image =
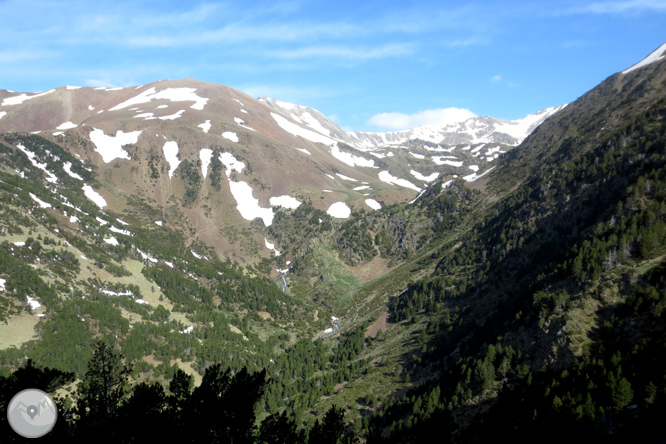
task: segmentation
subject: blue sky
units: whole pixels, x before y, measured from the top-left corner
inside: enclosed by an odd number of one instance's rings
[[[190,77],[231,86],[256,97],[263,95],[316,108],[348,130],[381,131],[419,125],[452,115],[486,115],[515,120],[538,110],[572,101],[610,75],[634,64],[666,41],[666,0],[583,1],[486,1],[480,2],[418,1],[406,6],[404,1],[295,1],[277,2],[75,1],[0,0],[0,88],[23,92],[41,91],[64,85],[97,86],[133,86],[158,80]]]

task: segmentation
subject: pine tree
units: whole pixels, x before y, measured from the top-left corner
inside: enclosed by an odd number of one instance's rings
[[[88,365],[88,369],[77,389],[76,397],[78,413],[80,420],[78,424],[84,436],[88,433],[97,434],[107,432],[111,437],[114,433],[112,425],[118,416],[118,410],[126,394],[127,378],[132,371],[122,361],[123,357],[103,341],[97,341],[93,352],[93,356]]]

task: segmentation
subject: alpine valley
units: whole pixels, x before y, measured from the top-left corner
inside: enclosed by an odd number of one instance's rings
[[[501,436],[520,441],[560,442],[571,437],[609,442],[663,442],[666,389],[666,50],[665,44],[641,62],[609,78],[571,104],[545,109],[515,122],[485,117],[386,133],[346,132],[315,109],[263,97],[255,99],[231,87],[189,79],[160,81],[131,88],[62,87],[38,93],[0,92],[0,406],[22,388],[40,388],[54,394],[60,415],[50,442],[137,442],[340,443],[482,442]],[[18,440],[0,414],[2,443]]]

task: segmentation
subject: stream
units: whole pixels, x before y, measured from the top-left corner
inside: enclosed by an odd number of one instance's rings
[[[282,288],[283,293],[287,292],[286,291],[287,283],[285,277],[289,270],[285,270],[280,276],[280,279],[281,277],[283,283]]]

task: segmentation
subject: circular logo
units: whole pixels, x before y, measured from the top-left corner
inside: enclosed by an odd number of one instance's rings
[[[41,390],[35,389],[26,389],[15,395],[11,400],[8,406],[7,413],[8,421],[12,429],[18,434],[27,438],[37,438],[49,433],[57,421],[57,408],[51,396],[47,393]]]

